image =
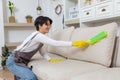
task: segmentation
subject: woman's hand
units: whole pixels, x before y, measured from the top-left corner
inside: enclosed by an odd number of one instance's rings
[[[84,40],[80,40],[78,41],[73,41],[72,45],[76,47],[83,48],[87,46],[88,46],[88,42]]]

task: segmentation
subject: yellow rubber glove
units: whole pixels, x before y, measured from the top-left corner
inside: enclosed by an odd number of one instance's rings
[[[80,40],[78,41],[73,41],[72,45],[80,48],[84,48],[84,47],[88,46],[88,42],[84,40]]]
[[[62,58],[56,58],[58,59],[51,58],[49,61],[49,62],[54,63],[55,62],[59,62],[65,60]]]

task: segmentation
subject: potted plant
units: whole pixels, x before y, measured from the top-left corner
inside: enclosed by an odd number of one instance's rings
[[[91,5],[92,4],[92,0],[85,0],[85,4]]]
[[[15,21],[15,17],[13,16],[13,12],[15,7],[14,3],[13,3],[9,1],[8,2],[8,7],[10,11],[10,15],[9,20],[10,23],[14,23]]]
[[[27,23],[32,23],[32,16],[31,15],[27,15],[26,17]]]
[[[10,52],[9,51],[8,47],[5,45],[5,47],[3,49],[2,58],[2,62],[1,64],[3,68],[4,70],[6,66],[6,61],[8,57]]]

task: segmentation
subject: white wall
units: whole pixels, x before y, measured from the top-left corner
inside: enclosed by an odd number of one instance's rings
[[[36,9],[38,5],[38,0],[10,0],[10,1],[14,3],[16,7],[15,6],[14,15],[16,19],[16,22],[21,23],[25,23],[26,21],[25,16],[28,15],[32,15],[33,16],[33,20],[35,20],[36,17],[40,15],[37,15],[37,13]],[[45,15],[49,16],[48,11],[49,13],[49,0],[40,0],[40,2],[39,2],[42,7],[43,11],[42,9],[42,14]],[[10,15],[9,9],[8,9],[6,5],[7,5],[9,0],[6,1],[7,0],[4,0],[4,7],[6,7],[6,14],[3,16],[6,16],[5,22],[8,22],[8,18]]]
[[[0,49],[4,44],[4,35],[3,32],[4,34],[3,27],[3,11],[2,0],[0,0],[0,10],[1,14],[0,15]],[[0,55],[1,53],[1,48],[0,50]]]
[[[3,11],[2,0],[0,0],[0,13],[1,11],[0,18],[0,48],[1,48],[4,44],[2,43],[4,43],[3,30]],[[0,56],[1,56],[2,50],[0,49]],[[1,64],[1,57],[0,58],[0,64]],[[1,69],[1,65],[0,65],[0,69]]]
[[[62,21],[63,19],[63,12],[64,14],[63,9],[64,11],[63,7],[64,9],[63,4],[63,0],[50,0],[51,2],[50,1],[51,5],[50,3],[51,7],[51,10],[52,14],[51,15],[53,16],[51,16],[53,20],[53,24],[52,28],[53,30],[62,29],[63,27]],[[62,11],[60,15],[57,15],[55,12],[55,8],[58,4],[62,5]]]
[[[33,20],[35,20],[36,17],[40,15],[37,15],[37,13],[36,9],[38,5],[37,5],[38,0],[10,0],[10,1],[14,3],[16,7],[14,13],[15,19],[16,17],[16,22],[19,23],[26,23],[26,21],[25,16],[28,15],[28,14],[33,16]],[[50,31],[53,31],[57,29],[62,29],[63,27],[62,21],[63,15],[63,14],[58,15],[56,14],[55,13],[55,8],[57,5],[58,4],[63,4],[62,0],[40,0],[39,3],[40,1],[40,5],[42,8],[42,15],[45,15],[51,18],[52,18],[53,22],[52,26],[52,30]],[[30,33],[34,31],[35,30],[31,28],[30,30],[30,27],[28,31],[28,28],[23,28],[25,29],[8,29],[10,30],[6,29],[5,32],[6,34],[5,35],[6,37],[5,38],[6,42],[20,42],[24,40]],[[2,0],[4,1],[4,7],[6,7],[4,10],[4,22],[8,22],[8,18],[10,15],[9,9],[7,7],[8,6],[6,6],[9,0]]]
[[[34,20],[33,18],[34,21],[36,17],[40,15],[37,15],[37,13],[36,9],[38,5],[38,0],[10,0],[12,2],[14,3],[16,7],[14,13],[15,19],[16,17],[17,22],[21,23],[25,23],[26,21],[25,16],[29,14],[33,16]],[[56,12],[54,11],[56,6],[58,5],[56,4],[63,4],[63,1],[61,0],[39,0],[40,5],[42,8],[42,13],[41,11],[42,15],[44,15],[48,16],[54,20],[54,23],[53,24],[58,26],[59,27],[61,27],[62,26],[61,22],[62,24],[62,16],[63,14],[58,15],[54,13]],[[6,6],[8,2],[5,2],[7,1],[5,0],[4,1],[4,7],[6,7],[5,14],[5,16],[4,14],[5,20],[3,21],[8,22],[8,18],[10,15],[9,9],[7,7],[8,6]],[[7,0],[8,1],[10,1],[9,0]],[[57,25],[59,24],[59,26]]]

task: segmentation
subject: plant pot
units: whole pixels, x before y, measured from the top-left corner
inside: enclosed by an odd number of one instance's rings
[[[32,23],[32,19],[30,18],[25,19],[27,20],[27,23]]]
[[[9,19],[9,23],[15,23],[15,17],[14,16],[10,16]]]
[[[3,66],[3,70],[8,70],[6,66]]]

